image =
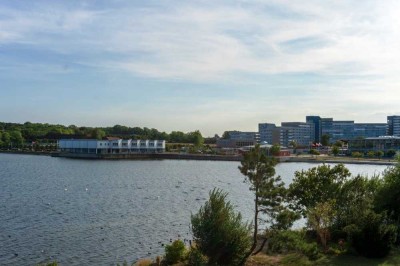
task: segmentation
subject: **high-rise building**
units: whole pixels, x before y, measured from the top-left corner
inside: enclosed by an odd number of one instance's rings
[[[348,139],[367,138],[372,138],[376,137],[385,136],[386,135],[387,125],[386,123],[355,123],[354,126],[354,130],[353,135]]]
[[[313,142],[319,143],[320,141],[321,143],[321,117],[319,116],[306,116],[306,122],[312,125],[313,137]]]
[[[290,146],[292,142],[296,143],[299,146],[309,146],[313,141],[314,137],[313,125],[312,123],[296,122],[282,122],[280,130],[280,145],[286,147]]]
[[[387,119],[387,135],[392,136],[400,136],[400,116],[388,116]]]
[[[259,138],[261,143],[266,142],[269,144],[279,144],[279,129],[275,124],[271,123],[261,123],[258,125],[259,129]]]
[[[229,139],[242,140],[254,140],[257,142],[259,142],[259,133],[257,132],[253,132],[235,131],[228,131]]]
[[[386,123],[356,123],[351,120],[340,120],[336,121],[331,118],[321,118],[320,123],[321,128],[321,132],[320,137],[327,134],[330,138],[330,142],[333,143],[339,140],[350,140],[358,138],[377,137],[382,136],[386,134]]]

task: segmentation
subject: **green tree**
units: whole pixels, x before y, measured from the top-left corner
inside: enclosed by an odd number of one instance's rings
[[[351,155],[351,156],[355,158],[359,158],[363,157],[363,154],[359,152],[355,151],[356,152],[352,152]]]
[[[387,151],[386,155],[387,157],[392,158],[396,155],[396,151],[392,149],[391,149]]]
[[[170,141],[174,143],[185,143],[187,142],[187,138],[185,134],[183,132],[179,131],[172,131],[170,134]]]
[[[235,213],[233,205],[226,199],[228,195],[217,188],[210,192],[209,199],[200,209],[198,213],[191,216],[192,229],[194,240],[196,244],[196,248],[209,258],[209,265],[239,265],[249,248],[251,244],[250,230],[248,225],[242,222],[242,217],[240,213]]]
[[[379,158],[379,159],[383,157],[384,153],[384,152],[380,150],[375,152],[375,156]]]
[[[103,139],[106,135],[106,132],[105,134],[104,130],[98,128],[94,128],[93,130],[92,128],[91,134],[91,138],[99,140]]]
[[[335,146],[339,147],[339,148],[343,147],[343,142],[339,140],[335,142],[334,145]]]
[[[338,198],[340,194],[340,190],[345,182],[351,175],[350,171],[342,164],[340,164],[333,166],[323,164],[323,165],[309,169],[306,171],[296,171],[293,181],[289,186],[289,195],[292,201],[292,207],[302,213],[304,217],[306,217],[308,209],[314,208],[318,203],[324,203]]]
[[[254,192],[254,220],[253,243],[249,251],[246,255],[246,258],[253,254],[259,253],[266,241],[265,239],[260,249],[255,252],[254,251],[257,245],[257,237],[259,233],[260,214],[263,213],[269,220],[267,221],[271,228],[275,226],[279,227],[280,223],[287,220],[287,210],[283,205],[286,195],[286,190],[280,176],[275,176],[275,170],[276,160],[273,158],[265,156],[259,145],[256,145],[254,149],[247,153],[245,153],[239,169],[244,176],[246,181],[250,184],[250,190]]]
[[[280,152],[280,146],[276,144],[275,144],[269,148],[270,150],[269,149],[270,154],[274,156],[278,156]]]
[[[371,158],[375,157],[375,152],[373,151],[368,151],[367,153],[367,157]]]
[[[335,146],[332,147],[332,152],[334,156],[337,156],[339,153],[339,147],[335,145]]]
[[[324,146],[328,146],[330,142],[329,143],[330,139],[330,135],[326,134],[324,134],[323,136],[322,134],[321,140],[321,144]]]
[[[230,136],[229,131],[225,131],[222,136],[222,139],[230,139]]]
[[[175,240],[171,245],[167,245],[165,248],[165,259],[169,266],[170,265],[174,264],[184,259],[186,249],[185,246],[184,242],[180,240]]]
[[[360,220],[361,229],[353,233],[352,238],[353,245],[356,251],[360,254],[367,257],[377,258],[381,258],[387,256],[390,252],[392,247],[396,240],[396,231],[398,228],[392,224],[388,220],[385,212],[378,214],[370,210],[364,218],[365,219]]]
[[[4,147],[9,147],[11,138],[10,139],[10,134],[7,132],[3,132],[2,136],[3,144]]]
[[[191,140],[195,147],[199,147],[203,146],[204,142],[204,138],[202,136],[201,132],[198,130],[195,131],[190,133],[189,135]]]
[[[375,201],[375,205],[378,212],[387,211],[391,219],[397,223],[400,229],[400,161],[394,166],[388,167],[383,174],[382,183],[378,189]]]
[[[325,251],[327,250],[327,243],[330,237],[330,228],[333,224],[336,217],[335,200],[330,200],[326,202],[321,202],[316,204],[315,207],[309,209],[307,214],[308,220],[308,224],[311,228],[315,230],[318,235],[322,245]]]
[[[346,227],[349,229],[355,229],[359,230],[360,226],[360,221],[366,217],[368,212],[374,208],[374,202],[376,194],[382,182],[378,176],[369,177],[365,177],[358,175],[343,183],[340,194],[336,199],[337,211],[337,218],[335,226],[338,230],[342,230]],[[352,233],[346,229],[347,233]]]
[[[24,140],[20,131],[16,130],[10,132],[10,141],[12,142],[13,146],[19,147],[23,145],[24,141]]]

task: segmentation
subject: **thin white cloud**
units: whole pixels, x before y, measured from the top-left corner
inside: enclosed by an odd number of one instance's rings
[[[20,10],[9,7],[0,8],[0,47],[17,44],[59,54],[72,54],[74,63],[101,70],[123,71],[136,76],[207,84],[218,83],[240,85],[243,91],[249,88],[249,96],[257,89],[258,96],[245,98],[250,102],[246,108],[227,112],[231,106],[243,106],[243,99],[210,99],[209,105],[193,104],[193,115],[197,119],[191,119],[182,115],[181,120],[188,124],[201,123],[206,127],[212,125],[217,127],[221,119],[230,123],[241,119],[246,120],[241,128],[249,127],[258,121],[264,120],[287,121],[287,106],[295,106],[299,111],[292,115],[293,119],[305,120],[303,116],[318,111],[325,114],[334,113],[341,115],[352,114],[352,119],[367,121],[366,110],[380,114],[379,110],[395,114],[400,97],[397,91],[400,80],[398,74],[400,70],[400,17],[400,2],[392,0],[382,1],[292,1],[288,0],[248,1],[184,1],[173,1],[166,4],[140,6],[126,4],[122,7],[110,6],[93,9],[88,6],[57,6],[40,3],[30,10]],[[304,79],[296,78],[297,85],[286,81],[280,76],[281,86],[270,77],[285,75],[291,80],[291,75],[303,75]],[[318,75],[325,81],[314,83],[306,74]],[[281,96],[285,87],[291,87],[291,95]],[[41,62],[37,65],[45,72],[47,62]],[[57,63],[48,62],[49,72]],[[117,114],[122,110],[114,110],[111,114]],[[8,67],[0,64],[2,70]]]
[[[9,18],[1,21],[0,42],[8,43],[13,41],[17,42],[38,43],[51,50],[94,53],[108,52],[124,55],[124,59],[112,62],[108,59],[97,58],[101,67],[111,64],[141,75],[166,78],[181,78],[189,80],[217,80],[222,76],[234,76],[237,72],[269,74],[300,72],[318,72],[330,75],[333,67],[349,63],[361,65],[362,69],[354,69],[354,74],[393,74],[398,72],[400,34],[397,29],[400,23],[397,15],[400,10],[400,4],[394,1],[368,2],[363,6],[359,2],[343,3],[300,2],[286,1],[270,1],[269,6],[273,5],[294,14],[299,14],[300,18],[283,17],[259,2],[258,6],[263,12],[257,10],[257,1],[248,7],[243,3],[239,5],[228,5],[218,4],[205,6],[185,4],[168,9],[135,8],[125,10],[111,9],[100,12],[82,9],[68,10],[50,8],[28,11],[2,10]],[[321,46],[302,49],[296,41],[313,37],[317,43],[321,39]],[[290,49],[282,45],[288,42],[292,42]],[[353,72],[345,69],[346,74]]]

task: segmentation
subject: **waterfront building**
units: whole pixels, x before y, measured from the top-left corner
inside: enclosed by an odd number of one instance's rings
[[[317,116],[307,116],[305,121],[308,121],[314,125],[314,130],[315,134],[319,134],[319,138],[315,137],[316,135],[314,135],[314,142],[320,142],[322,136],[326,135],[330,136],[330,142],[333,143],[339,140],[344,140],[346,141],[359,138],[377,137],[381,136],[386,135],[387,123],[356,123],[351,120],[340,120],[336,121],[331,118],[321,118]]]
[[[60,152],[70,153],[93,154],[119,154],[142,153],[161,153],[165,151],[165,140],[130,140],[117,139],[113,138],[108,140],[84,139],[62,139],[58,141],[58,147]]]
[[[388,116],[387,119],[387,135],[392,136],[400,136],[400,116]]]
[[[387,116],[387,123],[356,123],[352,120],[335,120],[332,118],[324,118],[315,115],[306,116],[306,122],[283,122],[279,128],[277,125],[270,123],[259,123],[259,135],[261,143],[278,144],[282,146],[287,146],[293,141],[302,146],[307,146],[313,143],[320,143],[323,135],[328,135],[330,143],[334,143],[340,140],[342,141],[346,141],[358,139],[375,138],[386,135],[391,136],[400,136],[400,116]]]
[[[400,151],[400,137],[398,136],[383,136],[379,137],[373,137],[362,139],[354,139],[349,141],[348,144],[348,148],[349,152],[353,152],[357,151],[360,152],[365,153],[369,151],[382,151],[386,152],[390,150],[399,151]]]
[[[302,147],[306,147],[310,146],[314,138],[313,124],[309,123],[301,122],[282,122],[280,129],[280,145],[286,147],[290,146],[293,141],[297,145]]]
[[[258,132],[253,132],[235,131],[228,131],[227,134],[228,132],[229,139],[238,140],[254,140],[258,143],[260,139],[259,134]]]
[[[237,149],[248,146],[253,146],[257,144],[257,142],[253,139],[218,139],[216,143],[217,148],[222,148]]]
[[[362,138],[366,138],[384,136],[386,135],[387,125],[386,123],[355,123],[354,126],[354,130],[353,134],[350,139]]]
[[[256,144],[259,143],[259,136],[258,132],[253,132],[233,131],[227,131],[228,134],[227,139],[218,139],[216,143],[217,147],[220,148],[225,148],[236,149],[247,146],[251,146]]]
[[[270,123],[259,123],[258,127],[259,129],[259,137],[260,143],[277,144],[281,143],[280,142],[280,128],[275,125],[276,124]]]
[[[323,127],[322,130],[322,135],[329,135],[330,137],[330,143],[334,143],[339,140],[346,140],[351,139],[354,131],[354,121],[342,121],[344,120],[337,121],[333,121],[333,119],[329,121],[329,125],[327,122],[327,127]]]
[[[322,142],[321,141],[321,117],[319,116],[306,116],[306,122],[310,124],[311,124],[312,129],[313,133],[313,142],[318,143]]]

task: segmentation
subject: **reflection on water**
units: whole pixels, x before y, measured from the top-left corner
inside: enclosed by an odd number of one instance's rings
[[[252,218],[252,195],[237,168],[240,163],[234,162],[190,161],[159,160],[155,161],[105,161],[75,160],[37,156],[0,154],[0,265],[31,265],[51,259],[56,260],[64,265],[113,265],[124,260],[131,262],[143,257],[154,257],[164,252],[164,245],[177,238],[184,240],[190,240],[190,214],[196,212],[208,197],[208,193],[215,186],[229,192],[229,198],[246,219]],[[277,172],[287,184],[291,182],[294,171],[316,166],[308,163],[285,163],[277,166]],[[371,175],[380,173],[386,166],[364,165],[348,165],[351,172]]]

